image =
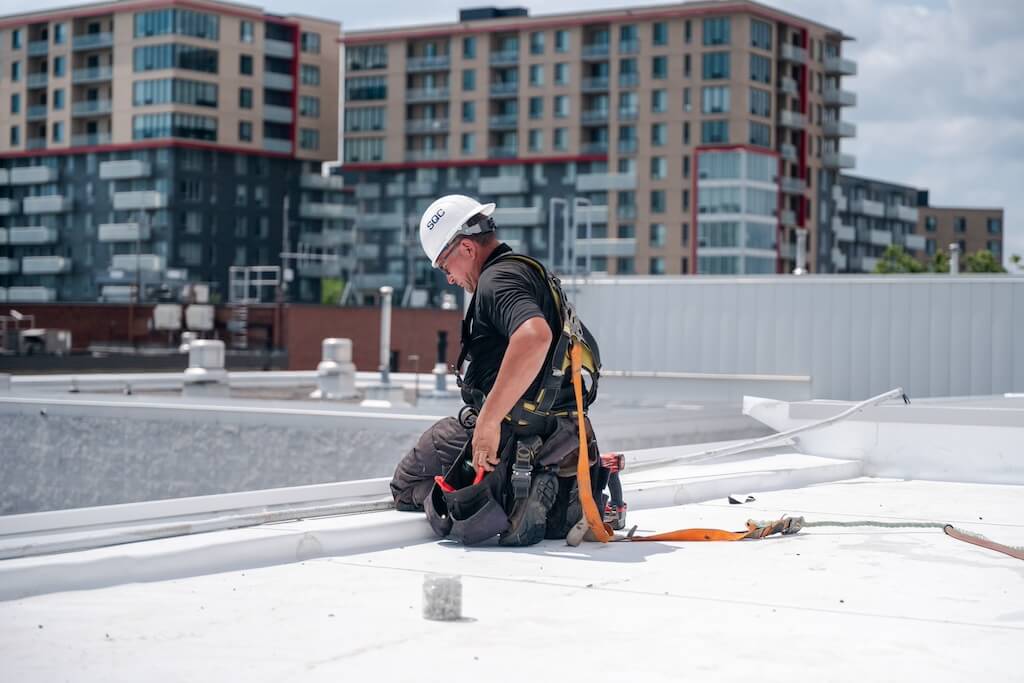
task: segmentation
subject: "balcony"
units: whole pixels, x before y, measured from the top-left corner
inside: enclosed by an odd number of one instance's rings
[[[806,64],[808,57],[807,51],[803,48],[790,44],[785,43],[780,46],[780,57],[781,61],[799,64]]]
[[[602,76],[598,77],[590,77],[582,79],[581,88],[583,92],[598,92],[607,91],[609,88],[609,78],[606,76]]]
[[[0,275],[9,275],[18,273],[19,269],[19,262],[17,259],[5,257],[0,257]]]
[[[845,270],[847,267],[847,257],[837,248],[833,247],[830,253],[832,264],[837,270]]]
[[[797,96],[799,93],[797,81],[790,77],[783,76],[779,80],[780,91],[791,96]]]
[[[782,177],[780,181],[781,189],[783,193],[792,194],[802,194],[806,192],[807,188],[807,184],[805,180],[799,178],[787,177]]]
[[[597,141],[593,141],[585,142],[580,145],[580,153],[586,155],[603,155],[608,153],[609,149],[609,144],[607,140],[599,140]]]
[[[826,105],[835,106],[856,106],[857,98],[855,93],[837,88],[826,88],[823,93],[823,98]]]
[[[581,56],[583,60],[598,60],[607,59],[610,53],[610,43],[605,42],[603,43],[596,43],[583,45],[581,52]]]
[[[915,234],[905,234],[904,239],[905,249],[913,251],[924,251],[926,248],[926,240],[924,236]]]
[[[797,162],[798,158],[797,147],[792,144],[784,143],[779,146],[780,156],[785,160],[793,162]]]
[[[592,192],[628,190],[635,190],[637,183],[637,177],[635,173],[589,173],[577,175],[576,180],[576,192]]]
[[[637,214],[637,208],[635,204],[621,204],[617,207],[616,214],[617,218],[625,220],[631,220],[636,218]]]
[[[779,124],[784,127],[801,130],[805,128],[807,124],[806,117],[801,113],[789,110],[783,109],[779,113]]]
[[[265,105],[263,109],[263,119],[266,121],[289,124],[294,121],[293,111],[290,107],[286,107],[271,105]]]
[[[851,123],[843,121],[825,121],[822,126],[823,133],[825,137],[854,137],[856,134],[856,126]]]
[[[294,78],[290,75],[281,73],[269,72],[264,72],[263,81],[264,87],[277,90],[294,91]]]
[[[779,221],[782,225],[791,226],[796,226],[796,212],[788,209],[780,211],[779,216]]]
[[[860,199],[855,199],[850,202],[850,212],[874,217],[883,218],[885,214],[885,208],[882,202],[862,198]]]
[[[8,243],[12,245],[36,245],[53,244],[57,242],[58,234],[56,228],[40,226],[33,226],[29,227],[13,227],[8,230]]]
[[[75,69],[72,73],[72,82],[75,84],[82,84],[108,81],[112,80],[113,74],[113,70],[112,66],[98,66],[96,67]]]
[[[405,282],[404,275],[399,273],[366,273],[357,275],[352,278],[352,282],[353,286],[359,289],[378,291],[381,287],[387,286],[397,290],[403,287]]]
[[[865,256],[860,259],[860,271],[867,273],[873,273],[879,261],[879,258]]]
[[[355,219],[358,213],[357,207],[353,205],[349,205],[333,203],[301,202],[299,209],[300,217],[304,219],[330,219],[334,220],[351,219]]]
[[[447,55],[437,55],[435,56],[430,56],[412,57],[407,60],[406,69],[409,72],[418,72],[441,71],[450,69],[450,57]]]
[[[285,59],[293,59],[295,55],[295,45],[291,42],[267,38],[264,41],[264,52],[266,55]]]
[[[27,167],[18,167],[10,169],[10,185],[19,185],[47,184],[57,182],[60,174],[56,168],[48,166],[29,166]]]
[[[26,116],[28,121],[35,121],[47,118],[48,110],[47,106],[44,104],[42,105],[37,105],[29,106],[26,111]]]
[[[33,303],[42,302],[51,302],[56,300],[56,293],[55,288],[39,286],[26,286],[24,287],[9,287],[7,290],[7,301],[12,303],[17,302]]]
[[[619,139],[617,146],[618,152],[624,154],[631,154],[636,152],[637,148],[637,141],[634,137],[629,139]]]
[[[28,73],[26,80],[26,84],[29,89],[46,87],[48,82],[48,72],[36,72],[34,73]]]
[[[516,227],[530,227],[543,225],[545,221],[545,213],[542,206],[533,206],[529,207],[515,207],[497,208],[493,215],[495,221],[499,226]]]
[[[855,167],[855,156],[850,154],[845,154],[837,152],[825,152],[822,158],[823,164],[826,168],[837,169],[851,169]]]
[[[638,86],[639,81],[639,77],[638,73],[621,73],[618,78],[619,88],[634,88]]]
[[[91,33],[75,35],[73,38],[73,50],[88,50],[108,48],[113,46],[113,34],[109,32],[103,32],[99,33]]]
[[[303,174],[300,178],[300,186],[304,189],[331,191],[339,191],[343,190],[345,186],[344,179],[342,176],[333,175],[325,176],[317,174]]]
[[[891,204],[886,207],[886,215],[888,218],[917,224],[919,213],[918,208],[895,204]]]
[[[619,54],[625,55],[628,54],[636,54],[639,50],[639,40],[619,40]]]
[[[40,150],[45,149],[47,145],[47,141],[45,137],[29,137],[26,142],[26,148],[29,150]]]
[[[62,195],[48,195],[50,196],[26,197],[23,200],[22,211],[25,214],[45,214],[64,213],[71,210],[74,201],[69,197],[65,197]]]
[[[263,150],[279,154],[291,154],[292,150],[292,143],[289,139],[265,137],[263,141]]]
[[[592,205],[588,206],[581,206],[574,211],[574,220],[577,224],[581,224],[585,225],[588,221],[592,224],[603,225],[608,224],[609,220],[609,207],[606,205]]]
[[[638,109],[619,109],[617,113],[617,118],[619,122],[623,122],[634,121],[638,116]]]
[[[492,82],[490,85],[490,94],[494,97],[515,97],[518,92],[518,81],[507,81],[505,82]]]
[[[100,132],[98,133],[73,135],[71,139],[71,144],[76,147],[81,146],[93,146],[109,144],[112,140],[112,136],[110,132]]]
[[[99,164],[99,176],[101,180],[111,180],[145,178],[151,176],[151,167],[149,162],[138,160],[116,160],[114,161],[104,161]]]
[[[374,243],[364,243],[355,245],[355,254],[358,259],[365,260],[376,260],[380,258],[381,252],[381,245]]]
[[[447,100],[449,97],[449,88],[445,87],[437,87],[433,88],[416,88],[407,90],[406,95],[407,102],[416,102],[439,101]]]
[[[143,190],[139,191],[131,191],[115,192],[113,196],[113,205],[115,210],[153,210],[165,208],[167,207],[168,198],[166,193],[153,190]]]
[[[151,232],[149,224],[141,224],[137,222],[128,222],[126,223],[108,223],[99,225],[98,238],[99,242],[132,242],[149,240]]]
[[[27,48],[27,53],[30,57],[47,55],[49,48],[48,40],[43,39],[29,42]]]
[[[857,74],[857,64],[852,60],[840,57],[835,56],[831,57],[826,57],[824,62],[825,74],[847,76],[853,76]]]
[[[381,189],[379,185],[366,183],[364,184],[357,185],[355,189],[355,195],[357,199],[378,199],[381,195]]]
[[[488,153],[489,158],[503,159],[504,158],[515,158],[517,155],[517,146],[495,146],[489,148]]]
[[[448,149],[440,148],[438,149],[429,149],[407,150],[405,154],[406,160],[410,162],[433,161],[439,161],[448,159]]]
[[[518,126],[518,114],[502,114],[500,115],[491,116],[489,122],[491,129],[502,130],[516,129]]]
[[[841,188],[837,185],[833,187],[832,196],[836,211],[843,212],[847,211],[848,203],[846,196],[842,192]]]
[[[19,212],[19,205],[18,200],[12,199],[0,198],[0,216],[5,215],[11,215]]]
[[[400,212],[393,212],[389,213],[366,213],[357,219],[357,226],[361,229],[372,229],[401,230],[405,224],[405,220]]]
[[[528,182],[525,176],[508,175],[506,176],[500,175],[493,177],[482,177],[479,181],[479,194],[484,196],[501,195],[509,195],[524,194],[528,192]]]
[[[406,120],[405,127],[407,133],[425,133],[427,134],[447,132],[449,128],[449,120],[437,118],[417,118]]]
[[[72,264],[71,259],[65,257],[64,256],[27,256],[22,258],[21,268],[22,274],[26,275],[37,274],[44,275],[68,273],[72,268]]]
[[[636,255],[636,238],[576,238],[574,245],[574,252],[577,258],[589,255],[593,257],[630,257]]]
[[[112,255],[110,269],[134,272],[137,270],[141,272],[160,272],[164,270],[164,262],[161,256],[153,254],[124,254],[120,255]]]
[[[519,60],[519,54],[517,50],[506,50],[504,51],[499,51],[491,52],[489,59],[489,63],[492,65],[510,65],[517,64]]]
[[[831,226],[833,233],[837,241],[842,242],[847,242],[852,243],[856,241],[856,231],[854,227],[855,226],[843,224],[838,217],[833,217]]]
[[[102,100],[85,100],[72,103],[72,115],[77,117],[80,116],[88,116],[103,115],[111,113],[112,109],[112,102],[108,99]]]

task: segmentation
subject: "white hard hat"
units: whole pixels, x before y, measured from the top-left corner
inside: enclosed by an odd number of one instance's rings
[[[494,203],[483,204],[472,198],[464,195],[452,194],[437,199],[429,206],[421,218],[419,234],[422,248],[433,267],[437,267],[437,261],[448,245],[458,236],[478,234],[492,229],[486,222],[469,224],[471,219],[477,216],[490,217],[496,208]]]

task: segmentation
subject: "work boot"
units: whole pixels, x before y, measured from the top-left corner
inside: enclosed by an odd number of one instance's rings
[[[552,472],[536,471],[531,474],[531,484],[529,494],[526,498],[519,501],[514,508],[509,520],[511,528],[500,536],[499,544],[503,546],[529,546],[537,543],[545,538],[549,512],[555,504],[558,491],[558,477]]]
[[[582,518],[582,507],[579,499],[575,476],[566,478],[559,478],[559,488],[556,503],[549,512],[545,538],[561,540],[565,538],[574,525]]]

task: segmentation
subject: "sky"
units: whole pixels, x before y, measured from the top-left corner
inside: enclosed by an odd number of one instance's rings
[[[1024,71],[1021,67],[1024,50],[1024,0],[763,0],[765,4],[832,26],[855,38],[844,45],[846,55],[858,62],[858,76],[845,78],[843,88],[857,93],[857,107],[844,109],[843,117],[857,125],[857,138],[843,140],[843,150],[857,156],[853,173],[929,189],[931,203],[937,206],[1004,207],[1004,260],[1014,253],[1024,256]],[[600,8],[648,6],[658,3],[623,0],[526,0],[502,2],[438,0],[426,3],[403,0],[377,0],[366,4],[344,0],[254,0],[271,13],[299,13],[336,19],[348,30],[456,21],[460,7],[488,5],[527,7],[532,16]],[[0,0],[0,15],[26,11],[21,0]],[[34,0],[32,9],[69,6],[69,0]]]

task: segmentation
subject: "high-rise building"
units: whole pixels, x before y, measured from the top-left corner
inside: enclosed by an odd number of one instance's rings
[[[833,248],[830,257],[832,268],[829,272],[873,272],[878,261],[890,245],[900,245],[914,257],[922,257],[925,249],[925,239],[914,232],[919,219],[919,192],[917,188],[865,177],[842,174],[838,183],[833,189],[834,211],[831,225]]]
[[[352,32],[345,35],[343,170],[356,183],[367,274],[435,291],[438,283],[425,260],[408,256],[419,215],[437,195],[458,191],[498,203],[497,221],[502,237],[564,272],[652,273],[787,273],[795,266],[797,235],[805,230],[807,266],[812,272],[832,256],[832,191],[839,169],[853,167],[853,157],[840,152],[840,140],[856,132],[840,113],[857,99],[842,87],[842,77],[856,73],[856,65],[842,56],[843,32],[748,0],[736,0],[529,17],[524,10],[466,9],[457,23]]]
[[[167,295],[182,283],[209,282],[226,301],[230,266],[282,265],[281,252],[330,253],[340,258],[303,261],[292,291],[302,298],[317,300],[320,275],[340,275],[344,262],[338,245],[350,237],[351,207],[343,208],[341,179],[320,177],[321,163],[337,158],[339,24],[301,16],[276,16],[251,6],[210,0],[151,2],[108,2],[0,17],[0,295],[10,300],[120,300]],[[318,271],[304,280],[302,268]],[[291,218],[285,231],[285,206]]]

